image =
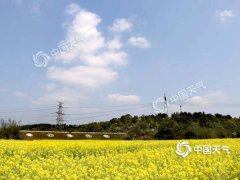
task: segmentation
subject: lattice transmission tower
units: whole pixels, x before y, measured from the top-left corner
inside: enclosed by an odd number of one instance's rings
[[[56,112],[57,116],[56,121],[56,127],[57,129],[62,130],[63,129],[64,121],[64,116],[65,114],[63,112],[64,107],[63,106],[63,102],[58,102],[58,111]]]

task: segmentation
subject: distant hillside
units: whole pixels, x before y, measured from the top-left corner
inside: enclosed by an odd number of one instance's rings
[[[217,114],[214,115],[210,114],[206,114],[202,112],[190,113],[182,112],[184,113],[174,113],[168,118],[166,114],[148,115],[136,116],[132,116],[128,114],[120,117],[121,118],[114,118],[109,121],[101,122],[97,122],[81,125],[64,125],[61,130],[63,131],[76,132],[123,132],[127,133],[127,139],[186,139],[221,138],[240,137],[240,118],[233,118],[229,115],[225,115]],[[25,125],[21,126],[21,130],[31,130],[49,131],[57,129],[55,125],[47,124],[34,124],[32,125]]]

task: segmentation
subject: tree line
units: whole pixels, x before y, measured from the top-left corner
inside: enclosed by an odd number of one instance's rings
[[[2,119],[0,121],[0,139],[20,139],[20,132],[19,134],[20,126],[20,121],[18,121],[11,119],[6,120]]]
[[[76,131],[85,132],[125,132],[128,134],[127,139],[196,139],[219,138],[227,138],[240,137],[240,118],[231,117],[230,115],[215,114],[215,115],[210,114],[206,114],[203,112],[198,112],[192,113],[183,112],[179,113],[173,113],[170,117],[165,114],[148,115],[136,116],[132,116],[128,114],[124,115],[119,118],[114,118],[109,121],[96,122],[80,125],[70,125],[64,124],[63,126],[59,127],[55,125],[47,124],[40,124],[24,125],[20,126],[20,129],[25,130],[36,130],[43,131],[59,130],[72,132]]]

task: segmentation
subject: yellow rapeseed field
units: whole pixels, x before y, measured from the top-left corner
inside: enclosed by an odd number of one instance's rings
[[[240,139],[214,139],[210,140],[185,140],[192,146],[212,145],[229,146],[229,155],[224,150],[219,153],[206,154],[194,152],[194,150],[185,158],[176,154],[176,144],[182,141],[176,140],[170,141],[115,141],[107,140],[103,141],[93,140],[80,141],[68,140],[50,140],[28,141],[0,140],[0,179],[84,179],[102,179],[106,180],[115,179],[119,180],[130,179],[138,180],[151,179],[228,179],[240,179]]]

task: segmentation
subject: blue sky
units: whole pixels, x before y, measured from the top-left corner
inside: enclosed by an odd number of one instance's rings
[[[205,1],[200,0],[192,1],[188,0],[180,1],[175,0],[167,1],[152,1],[134,0],[129,2],[125,0],[117,1],[104,0],[100,1],[47,1],[5,0],[0,2],[0,51],[0,64],[1,68],[0,85],[0,117],[10,117],[21,119],[23,123],[36,122],[54,122],[57,101],[64,101],[66,108],[65,112],[70,115],[65,117],[69,122],[78,123],[83,123],[91,121],[107,120],[112,117],[127,113],[135,114],[154,113],[151,103],[156,101],[165,92],[169,101],[169,112],[179,111],[179,104],[183,105],[183,111],[203,111],[213,113],[217,112],[239,116],[239,107],[228,104],[238,104],[240,100],[238,78],[240,74],[240,45],[239,41],[240,33],[240,2],[236,0],[229,1],[225,0]],[[187,97],[181,99],[179,92],[187,91]],[[205,88],[196,88],[197,82],[203,82]],[[194,86],[196,91],[191,94],[188,90],[190,86]],[[176,104],[170,102],[172,97],[178,97]],[[51,54],[52,50],[58,50],[58,54]],[[217,105],[225,102],[224,106]],[[85,109],[79,107],[92,107]],[[76,117],[70,116],[75,113]]]

